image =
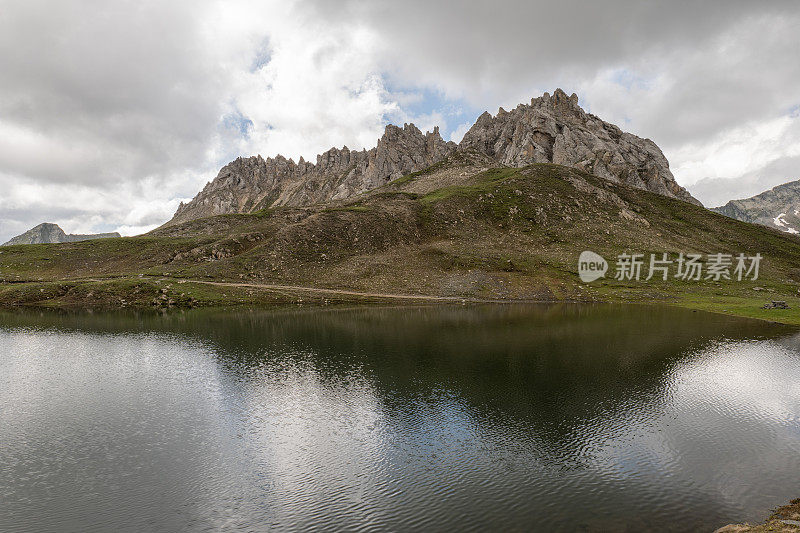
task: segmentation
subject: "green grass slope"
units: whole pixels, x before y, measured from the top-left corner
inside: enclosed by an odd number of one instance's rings
[[[0,250],[0,306],[86,307],[91,308],[196,306],[254,304],[313,304],[390,301],[421,295],[473,300],[525,300],[659,302],[799,324],[800,238],[765,228],[740,222],[691,204],[614,183],[565,167],[542,164],[519,169],[490,167],[490,162],[475,154],[459,154],[426,170],[412,174],[350,201],[304,209],[280,208],[244,215],[218,216],[160,229],[141,237],[52,245],[13,246]],[[584,250],[596,251],[613,264],[618,253],[732,253],[760,254],[764,257],[759,281],[618,281],[606,278],[584,285],[577,277],[577,256]],[[769,300],[787,300],[792,310],[760,309]]]

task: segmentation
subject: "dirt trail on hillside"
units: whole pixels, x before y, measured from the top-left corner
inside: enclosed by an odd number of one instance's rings
[[[188,280],[184,283],[195,283],[226,287],[249,288],[282,291],[306,292],[316,294],[326,294],[400,300],[435,301],[447,302],[496,303],[529,302],[524,300],[485,299],[450,296],[441,296],[385,293],[375,292],[364,292],[340,289],[321,288],[301,286],[231,282],[219,282],[200,280]]]

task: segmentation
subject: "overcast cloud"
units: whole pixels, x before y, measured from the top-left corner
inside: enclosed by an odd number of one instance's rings
[[[583,107],[631,132],[653,139],[665,151],[677,180],[708,205],[717,205],[800,177],[800,4],[793,1],[549,2],[322,1],[68,1],[0,2],[0,242],[45,220],[59,223],[68,233],[117,230],[135,235],[169,219],[180,201],[192,197],[228,161],[240,155],[310,157],[332,146],[371,147],[387,122],[414,122],[424,130],[440,124],[443,135],[457,141],[482,111],[512,106],[558,87],[579,94]]]

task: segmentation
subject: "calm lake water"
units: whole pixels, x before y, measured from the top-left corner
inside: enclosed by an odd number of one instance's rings
[[[0,314],[0,532],[46,531],[363,530],[710,531],[730,521],[763,520],[772,508],[800,496],[800,338],[793,328],[669,308],[597,306],[483,306],[228,313],[201,311],[169,316]]]

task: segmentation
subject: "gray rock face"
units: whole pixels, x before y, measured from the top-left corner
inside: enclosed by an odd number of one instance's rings
[[[66,234],[58,225],[50,223],[43,223],[20,235],[2,245],[7,246],[22,244],[32,244],[55,243],[76,242],[96,239],[109,238],[120,238],[121,236],[118,232],[110,233],[83,235],[77,234]]]
[[[462,149],[471,148],[484,152],[506,166],[519,167],[534,163],[551,163],[577,168],[600,177],[700,205],[688,192],[677,183],[662,152],[654,142],[622,131],[616,126],[587,113],[579,107],[577,95],[568,96],[558,88],[551,97],[547,92],[541,97],[532,99],[530,105],[521,104],[511,112],[501,109],[495,117],[485,112],[466,134],[460,145]]]
[[[500,166],[520,167],[533,163],[553,163],[577,168],[607,179],[694,203],[701,204],[676,183],[665,157],[655,143],[625,132],[580,109],[576,95],[568,96],[558,88],[552,96],[547,94],[509,112],[502,109],[494,117],[487,113],[482,114],[459,145],[443,141],[437,129],[424,134],[411,123],[401,128],[389,125],[374,149],[359,151],[334,148],[318,156],[315,164],[300,159],[298,163],[280,156],[265,159],[260,156],[240,158],[225,166],[213,180],[188,204],[182,204],[168,225],[213,215],[252,212],[272,206],[301,206],[348,198],[439,162],[457,150],[477,151],[492,158]]]
[[[333,148],[318,156],[315,164],[300,159],[298,163],[280,156],[265,159],[260,156],[240,158],[225,166],[213,180],[188,204],[181,204],[170,224],[219,214],[252,212],[272,206],[300,206],[347,198],[383,185],[389,181],[425,168],[443,159],[456,150],[458,145],[442,140],[438,128],[424,134],[412,124],[407,124],[402,128],[391,125],[386,126],[384,135],[371,150],[351,151],[346,146],[341,149]]]
[[[800,180],[783,184],[750,198],[739,200],[733,200],[722,206],[711,209],[732,218],[748,222],[760,224],[786,232],[796,234],[800,232]]]

